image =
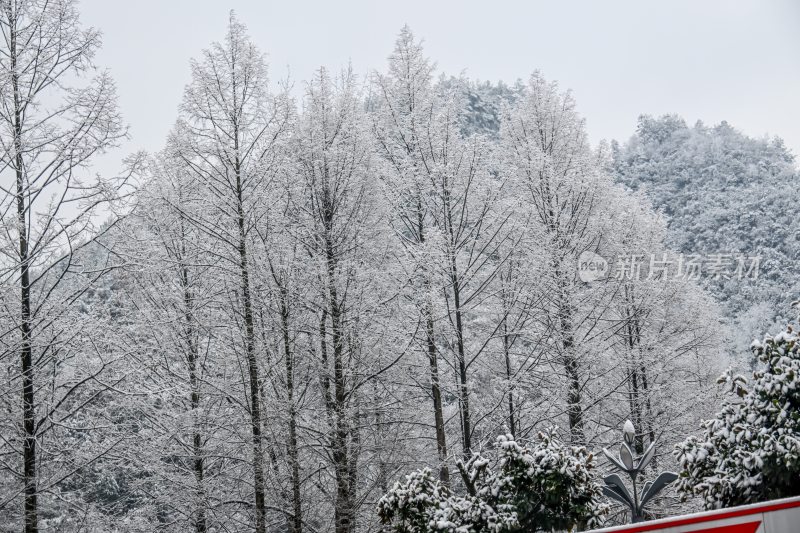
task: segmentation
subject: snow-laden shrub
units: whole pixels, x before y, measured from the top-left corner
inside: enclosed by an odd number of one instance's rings
[[[554,529],[568,529],[577,524],[588,526],[599,525],[608,508],[600,501],[601,489],[593,477],[593,456],[582,447],[569,447],[560,442],[552,432],[539,434],[539,440],[529,448],[520,444],[509,435],[497,437],[493,469],[488,459],[476,453],[466,464],[458,464],[465,494],[455,494],[441,484],[428,468],[409,474],[403,482],[398,482],[378,503],[378,512],[382,523],[399,533],[411,533],[437,531],[452,533],[499,533],[523,531],[550,531]]]
[[[712,419],[701,423],[701,437],[690,437],[676,447],[675,453],[682,470],[678,483],[678,490],[684,499],[694,495],[700,496],[708,509],[732,506],[800,494],[800,343],[790,327],[786,333],[753,344],[753,351],[764,366],[753,373],[753,379],[749,387],[746,379],[729,371],[718,380],[727,385],[733,394],[731,399],[724,401],[721,411]]]
[[[396,532],[400,533],[424,533],[431,530],[431,524],[434,520],[435,513],[442,508],[442,503],[451,497],[448,489],[442,485],[429,468],[425,468],[408,474],[404,481],[397,481],[391,490],[378,501],[378,511],[381,521],[386,524],[392,523]]]
[[[583,447],[569,447],[560,442],[551,431],[539,434],[539,441],[530,448],[522,446],[507,436],[498,437],[497,442],[499,450],[499,469],[491,483],[492,490],[497,492],[500,500],[516,509],[519,531],[551,530],[566,530],[576,523],[591,526],[599,525],[608,509],[606,504],[601,503],[601,487],[594,479],[593,471],[595,466],[593,455]]]

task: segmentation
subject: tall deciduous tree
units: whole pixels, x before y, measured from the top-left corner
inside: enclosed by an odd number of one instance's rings
[[[585,443],[585,425],[582,395],[584,384],[581,367],[584,358],[576,331],[580,318],[576,316],[575,265],[579,254],[597,244],[598,235],[591,223],[597,212],[596,196],[603,188],[598,186],[598,179],[602,180],[587,140],[584,123],[576,112],[574,98],[568,93],[562,93],[555,84],[547,82],[537,73],[531,77],[523,95],[506,112],[501,129],[501,140],[504,157],[504,170],[530,209],[529,231],[535,232],[549,267],[541,281],[543,290],[548,296],[544,302],[548,309],[558,360],[563,369],[567,385],[566,410],[573,443]]]
[[[464,137],[460,127],[463,102],[458,91],[444,83],[433,85],[430,64],[424,57],[407,26],[400,32],[387,76],[376,76],[376,133],[386,161],[387,189],[392,199],[396,232],[413,262],[408,272],[424,294],[439,293],[439,307],[430,296],[420,302],[421,321],[424,325],[425,346],[429,360],[438,452],[441,461],[447,454],[439,383],[437,333],[441,338],[440,343],[452,354],[460,421],[462,453],[468,458],[472,452],[477,417],[471,402],[470,374],[488,343],[469,323],[468,314],[477,308],[506,258],[500,253],[509,231],[509,216],[499,209],[504,184],[492,170],[492,151],[486,140],[478,136]],[[447,480],[447,472],[442,466],[440,478]],[[441,323],[435,331],[437,317]]]
[[[436,308],[437,281],[434,269],[430,263],[432,224],[427,198],[428,184],[425,175],[428,171],[421,145],[431,124],[431,111],[434,97],[432,85],[433,65],[424,55],[421,44],[415,41],[409,26],[405,26],[396,40],[395,48],[389,59],[388,74],[373,74],[374,92],[372,98],[373,124],[378,148],[384,162],[385,188],[391,207],[391,218],[394,229],[405,253],[399,260],[410,263],[407,268],[409,298],[414,305],[414,317],[407,329],[421,332],[420,348],[427,358],[435,435],[439,465],[439,478],[445,484],[449,483],[448,454],[440,364],[440,349],[437,343],[437,335],[441,335]]]
[[[137,310],[127,317],[135,326],[135,334],[142,348],[136,361],[143,366],[136,386],[158,400],[141,404],[133,416],[142,419],[138,442],[133,445],[141,454],[130,467],[152,473],[140,482],[138,489],[153,495],[156,517],[149,517],[154,528],[186,522],[196,533],[204,533],[215,526],[209,510],[211,500],[222,492],[215,482],[219,477],[219,466],[224,450],[215,431],[219,425],[227,423],[219,390],[224,386],[213,380],[221,367],[214,332],[220,301],[215,270],[207,258],[218,250],[218,243],[207,238],[191,221],[203,205],[202,189],[194,186],[194,179],[170,143],[166,149],[149,160],[146,182],[136,195],[135,208],[118,238],[121,242],[116,251],[128,257],[128,275],[134,282],[129,292]]]
[[[368,285],[364,267],[370,260],[366,253],[365,240],[372,235],[375,220],[373,183],[368,179],[372,155],[372,147],[353,73],[347,70],[334,82],[323,67],[307,86],[304,102],[304,112],[299,122],[296,141],[298,175],[302,183],[302,193],[295,205],[304,227],[300,238],[313,261],[319,289],[316,303],[319,319],[318,337],[321,392],[330,430],[326,441],[335,481],[334,524],[336,533],[349,533],[356,528],[357,491],[361,445],[360,419],[362,412],[360,388],[364,385],[366,376],[364,344],[367,340],[369,319],[365,312],[365,298],[376,297],[365,290]]]
[[[18,479],[21,489],[0,505],[6,507],[22,492],[24,504],[24,532],[33,533],[39,530],[39,496],[59,484],[69,472],[41,474],[41,441],[82,407],[71,402],[85,385],[93,383],[105,365],[91,369],[82,368],[83,361],[74,361],[78,368],[68,371],[70,356],[74,356],[76,331],[64,331],[66,316],[100,272],[82,276],[82,265],[75,258],[93,231],[98,209],[115,198],[122,183],[117,180],[85,177],[87,164],[126,135],[117,109],[114,83],[105,73],[87,80],[93,68],[92,59],[101,42],[97,30],[81,28],[75,1],[0,1],[0,170],[2,193],[0,209],[2,224],[3,254],[0,269],[4,310],[11,324],[2,334],[5,341],[2,358],[17,357],[9,384],[19,395],[20,402],[5,400],[19,419],[20,434],[4,432],[3,448],[19,457],[19,464],[7,463],[7,471]],[[11,286],[16,287],[16,297],[11,298]]]
[[[254,305],[254,285],[253,272],[255,229],[271,207],[269,196],[270,186],[284,158],[283,143],[288,132],[291,110],[285,98],[269,93],[266,65],[263,57],[246,35],[244,26],[231,13],[225,43],[215,43],[196,61],[192,61],[192,80],[186,89],[181,109],[183,134],[180,149],[184,162],[195,175],[197,184],[204,188],[208,205],[191,221],[211,238],[217,239],[227,247],[220,255],[220,265],[235,277],[238,286],[232,298],[231,324],[240,330],[234,337],[237,351],[246,363],[247,377],[243,392],[250,418],[255,532],[262,533],[266,530],[266,492],[265,485],[261,359]]]

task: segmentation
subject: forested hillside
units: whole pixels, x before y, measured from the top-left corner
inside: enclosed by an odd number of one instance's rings
[[[617,180],[634,190],[642,190],[658,209],[666,215],[668,227],[667,242],[673,249],[688,254],[700,254],[706,257],[721,256],[733,271],[735,255],[760,256],[758,279],[740,279],[733,276],[702,276],[704,283],[720,302],[734,336],[733,348],[738,353],[745,353],[748,345],[764,331],[780,330],[782,325],[796,317],[791,305],[798,295],[797,261],[800,257],[800,221],[794,212],[800,198],[797,184],[799,178],[794,157],[779,138],[749,138],[725,122],[712,127],[699,122],[690,128],[680,116],[668,115],[658,118],[641,116],[635,135],[626,144],[613,146],[614,170]]]

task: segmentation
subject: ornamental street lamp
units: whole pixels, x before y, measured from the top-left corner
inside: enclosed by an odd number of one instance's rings
[[[632,497],[621,478],[616,474],[612,474],[604,478],[605,485],[602,490],[605,495],[627,506],[631,512],[631,519],[633,523],[644,521],[644,507],[650,500],[670,483],[677,479],[678,475],[672,472],[663,472],[652,482],[646,482],[640,493],[637,489],[637,477],[647,466],[652,461],[655,451],[655,441],[652,442],[642,456],[636,461],[632,448],[635,436],[635,428],[630,420],[626,420],[623,426],[623,441],[616,457],[604,447],[603,453],[618,470],[629,474],[632,484]]]

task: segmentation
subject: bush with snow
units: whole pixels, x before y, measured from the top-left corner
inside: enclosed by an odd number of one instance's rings
[[[743,376],[728,371],[718,381],[727,384],[734,395],[723,403],[722,409],[713,419],[702,422],[702,436],[690,437],[676,447],[675,453],[682,468],[677,489],[684,499],[694,495],[702,497],[706,509],[719,508],[800,494],[800,346],[797,335],[790,329],[774,338],[767,337],[763,343],[755,342],[752,348],[763,367],[754,372],[751,385]]]
[[[552,432],[539,433],[539,441],[529,447],[521,445],[509,435],[499,436],[496,441],[496,451],[493,468],[488,459],[476,453],[466,464],[458,464],[465,494],[460,495],[443,486],[427,468],[411,473],[403,482],[399,482],[379,501],[378,511],[381,522],[397,533],[418,533],[432,531],[468,533],[566,530],[578,524],[585,526],[599,525],[608,510],[607,504],[601,503],[601,489],[593,478],[594,457],[582,447],[569,447],[560,442]]]

